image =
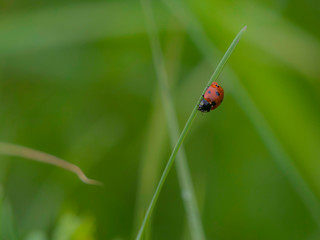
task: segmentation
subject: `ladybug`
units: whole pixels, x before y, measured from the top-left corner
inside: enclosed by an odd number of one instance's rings
[[[202,112],[209,112],[212,110],[213,110],[219,106],[223,100],[224,96],[224,91],[222,87],[218,85],[218,83],[217,82],[213,82],[206,90],[205,95],[204,93],[203,98],[201,101],[199,105],[198,110]]]

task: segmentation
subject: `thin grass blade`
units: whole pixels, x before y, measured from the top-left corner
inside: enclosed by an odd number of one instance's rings
[[[56,166],[67,170],[76,174],[82,182],[92,185],[103,185],[102,183],[98,181],[93,179],[89,179],[79,167],[71,163],[59,158],[49,154],[36,150],[22,146],[14,144],[2,142],[0,142],[0,154],[4,155],[13,156],[17,156],[29,159],[35,161],[41,162]]]
[[[292,160],[283,147],[263,115],[254,103],[234,72],[233,72],[231,68],[226,68],[226,73],[230,82],[235,90],[232,93],[240,106],[249,118],[249,119],[276,163],[286,177],[297,194],[302,200],[307,209],[317,225],[320,229],[320,202],[311,188],[294,164]],[[221,55],[221,52],[214,46],[197,20],[189,10],[185,7],[181,1],[177,1],[163,0],[168,8],[181,22],[185,26],[190,37],[204,57],[209,60],[213,64],[216,62],[213,56],[217,55]]]
[[[197,102],[184,128],[174,148],[165,168],[159,182],[148,208],[138,234],[136,238],[137,240],[142,239],[143,234],[146,226],[150,218],[162,188],[170,170],[173,164],[175,158],[194,120],[197,115],[198,111],[198,104],[202,98],[202,94],[206,91],[207,86],[208,86],[214,81],[218,78],[224,66],[232,53],[246,29],[245,26],[238,34],[233,41],[214,72],[208,83],[204,89]]]
[[[168,76],[165,64],[157,29],[150,0],[141,0],[145,15],[148,34],[152,50],[153,58],[160,90],[162,101],[164,105],[171,143],[173,148],[179,136],[179,127],[172,98],[170,93],[168,81]],[[191,235],[193,240],[204,240],[206,239],[199,212],[191,177],[190,171],[188,166],[185,152],[182,146],[177,156],[176,166],[181,192],[183,202],[185,207]]]

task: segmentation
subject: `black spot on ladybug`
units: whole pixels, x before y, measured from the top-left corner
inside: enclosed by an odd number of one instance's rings
[[[208,91],[208,94],[211,94],[211,91]]]
[[[217,90],[216,92],[216,95],[219,96],[220,96],[220,94]]]
[[[216,104],[214,101],[210,104],[213,106],[217,105]]]

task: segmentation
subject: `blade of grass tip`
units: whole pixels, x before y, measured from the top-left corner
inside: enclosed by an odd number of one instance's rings
[[[205,92],[207,87],[214,81],[218,78],[223,68],[231,54],[235,48],[246,29],[246,25],[237,35],[229,47],[210,79],[207,85],[204,89],[197,102],[180,136],[173,150],[165,168],[158,184],[155,192],[150,203],[144,218],[136,239],[138,240],[142,238],[145,227],[149,220],[158,198],[161,190],[171,168],[178,151],[188,132],[198,112],[198,105],[202,98],[202,96]]]
[[[56,166],[67,170],[76,174],[82,182],[92,185],[103,185],[101,182],[91,179],[88,178],[79,167],[62,159],[46,153],[19,145],[2,142],[0,142],[0,154],[5,155],[13,156],[17,156],[29,159],[35,161],[41,162]]]
[[[151,46],[152,53],[161,95],[167,119],[171,144],[173,148],[179,136],[179,128],[172,98],[169,90],[168,77],[160,42],[150,0],[140,0],[144,11],[149,39]],[[191,176],[187,162],[185,151],[182,146],[179,153],[178,152],[176,163],[176,168],[181,191],[182,198],[185,208],[191,235],[193,240],[204,240],[206,239],[200,216],[194,191]]]
[[[283,147],[275,134],[263,115],[259,110],[242,85],[234,72],[228,67],[225,72],[229,75],[228,78],[236,90],[231,92],[239,103],[239,105],[247,115],[252,124],[255,128],[266,147],[272,156],[274,161],[282,171],[297,194],[302,200],[307,209],[320,230],[320,205],[317,197],[309,185],[294,164],[292,160]],[[220,54],[220,52],[212,43],[197,20],[186,8],[180,1],[175,1],[163,0],[169,9],[185,26],[189,35],[204,57],[213,63],[215,62],[214,55]]]

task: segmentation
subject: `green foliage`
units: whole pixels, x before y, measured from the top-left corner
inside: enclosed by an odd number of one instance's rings
[[[1,224],[1,239],[53,239],[54,230],[68,223],[62,223],[63,215],[72,212],[72,222],[90,216],[87,227],[79,227],[94,239],[131,239],[141,220],[136,216],[138,202],[146,207],[171,151],[163,110],[161,104],[147,35],[139,1],[48,1],[18,0],[14,1],[0,1],[0,140],[30,147],[56,156],[78,165],[90,177],[101,180],[105,184],[103,188],[85,185],[68,172],[49,166],[13,157],[0,156],[1,215],[7,225]],[[218,80],[225,90],[225,98],[221,106],[213,112],[197,118],[184,144],[207,239],[320,239],[317,226],[300,195],[296,191],[277,162],[281,154],[273,154],[262,138],[253,120],[258,118],[254,111],[247,110],[240,93],[242,87],[270,128],[262,128],[268,133],[272,132],[277,142],[271,142],[283,150],[306,182],[318,202],[320,194],[319,176],[320,138],[320,74],[318,66],[320,53],[320,6],[318,1],[256,1],[252,0],[228,1],[175,1],[154,2],[156,19],[179,125],[183,126],[209,77],[237,30],[247,24],[249,29]],[[150,228],[150,239],[190,239],[176,173],[171,171],[159,199]],[[137,191],[142,166],[148,167],[148,173],[142,177],[150,188]],[[234,84],[234,77],[239,80],[240,85]],[[180,12],[175,8],[181,4]]]

